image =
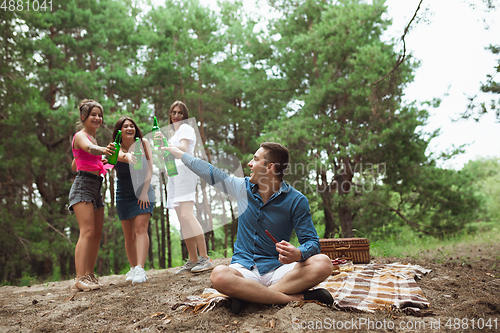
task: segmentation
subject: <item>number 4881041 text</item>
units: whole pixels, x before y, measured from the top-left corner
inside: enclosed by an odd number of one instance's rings
[[[1,2],[0,9],[4,11],[16,12],[27,11],[43,12],[48,11],[52,12],[52,0],[46,1],[48,0],[4,0]]]

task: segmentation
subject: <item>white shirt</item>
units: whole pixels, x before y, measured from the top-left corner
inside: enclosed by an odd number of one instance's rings
[[[181,140],[188,140],[189,144],[187,153],[194,156],[194,148],[196,144],[196,136],[195,132],[193,128],[187,124],[182,124],[175,132],[171,139],[169,141],[169,145],[179,146],[181,144]],[[182,162],[178,159],[176,159],[176,164],[180,164],[177,162]]]

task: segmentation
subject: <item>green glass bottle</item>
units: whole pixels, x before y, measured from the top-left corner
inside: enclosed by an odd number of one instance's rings
[[[162,142],[161,138],[156,138],[155,135],[157,132],[161,132],[160,128],[159,128],[156,116],[154,116],[154,119],[152,131],[153,136],[154,146],[156,148],[160,148],[162,143]]]
[[[121,141],[121,130],[118,130],[118,132],[114,142],[115,144],[115,151],[110,157],[109,155],[108,162],[109,164],[116,165],[121,145],[120,143]]]
[[[135,155],[136,161],[134,164],[134,170],[141,170],[142,168],[142,160],[143,162],[142,156],[142,152],[140,148],[140,140],[137,136],[136,138],[135,143],[135,148],[133,153],[134,157]]]
[[[164,160],[167,171],[169,177],[172,177],[178,175],[178,173],[175,161],[175,157],[169,151],[165,150],[164,153]],[[165,147],[169,147],[166,139],[164,136],[163,141],[163,143]]]

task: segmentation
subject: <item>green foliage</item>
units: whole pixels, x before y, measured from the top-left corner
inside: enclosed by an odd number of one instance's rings
[[[381,34],[389,23],[383,19],[386,8],[383,1],[375,1],[371,4],[346,0],[333,3],[305,1],[301,2],[282,1],[275,6],[286,14],[274,22],[274,32],[281,37],[276,44],[275,66],[279,68],[288,88],[289,109],[268,125],[265,139],[281,141],[293,152],[290,172],[286,175],[291,184],[321,200],[321,205],[311,206],[315,217],[321,209],[325,223],[325,238],[340,233],[344,236],[360,236],[369,234],[383,224],[409,225],[417,231],[434,236],[458,231],[476,215],[479,203],[468,185],[470,181],[466,174],[437,168],[435,160],[426,154],[428,144],[438,133],[425,133],[420,130],[426,124],[429,112],[414,105],[401,105],[402,90],[412,79],[416,64],[411,57],[384,80],[378,80],[393,69],[396,57],[392,43],[381,41]],[[440,103],[425,103],[436,107]]]
[[[470,161],[463,167],[463,171],[472,174],[471,185],[476,195],[481,198],[483,203],[479,212],[478,221],[500,221],[500,208],[498,204],[500,201],[500,160],[497,158],[484,158],[479,160]]]
[[[12,35],[12,39],[2,39],[2,69],[8,81],[2,80],[2,96],[0,109],[1,147],[2,154],[0,183],[8,186],[0,186],[1,214],[7,217],[1,221],[9,235],[5,245],[12,243],[10,249],[2,249],[0,257],[1,280],[16,281],[27,275],[44,277],[52,274],[55,262],[61,266],[57,274],[66,279],[74,269],[70,263],[78,236],[77,223],[67,210],[68,194],[74,175],[71,170],[71,138],[74,132],[78,112],[75,107],[81,98],[92,98],[101,101],[105,108],[105,117],[111,113],[116,105],[127,100],[127,85],[133,79],[128,64],[133,63],[137,44],[127,38],[134,35],[135,19],[125,4],[114,1],[86,2],[68,1],[57,6],[54,12],[32,12],[12,13],[11,17],[2,16],[4,36]],[[109,131],[99,131],[98,140],[104,143],[110,136]],[[105,240],[102,253],[109,257],[112,252]],[[105,224],[105,233],[113,233],[117,230],[114,226]],[[108,262],[101,257],[101,264]]]
[[[496,76],[500,71],[500,58],[497,60],[498,64],[495,68],[496,72],[492,74],[487,74],[486,78],[487,78],[486,82],[481,84],[481,91],[485,93],[494,94],[490,101],[481,101],[477,95],[473,97],[469,97],[469,104],[465,112],[462,113],[462,118],[467,119],[471,117],[478,122],[481,116],[489,112],[494,112],[497,120],[500,120],[500,98],[498,98],[498,94],[500,94],[500,82],[495,81]],[[491,45],[487,48],[494,54],[498,56],[500,53],[500,45]]]
[[[370,239],[370,255],[384,257],[399,257],[397,258],[411,257],[417,259],[429,252],[437,251],[442,258],[447,258],[449,253],[453,252],[453,248],[465,244],[474,244],[486,247],[488,243],[495,243],[499,241],[499,227],[498,223],[490,223],[485,230],[481,230],[470,232],[465,231],[455,234],[449,234],[444,237],[440,238],[429,236],[423,236],[406,226],[402,227],[397,227],[395,231],[393,227],[386,227],[383,231],[391,230],[390,236],[383,236],[374,240]]]
[[[498,178],[498,159],[471,162],[459,172],[437,168],[434,158],[426,155],[427,145],[438,133],[424,133],[420,130],[429,117],[425,107],[439,107],[439,102],[433,101],[421,106],[400,104],[403,90],[413,78],[417,63],[410,55],[387,79],[374,83],[393,68],[398,56],[392,42],[383,41],[380,36],[390,23],[384,18],[386,7],[383,1],[272,1],[273,5],[282,15],[261,29],[260,18],[244,13],[242,1],[220,1],[218,11],[202,5],[196,0],[167,0],[163,5],[144,11],[141,2],[105,0],[71,0],[58,3],[53,12],[4,12],[0,18],[0,226],[5,232],[0,236],[0,282],[18,284],[69,278],[74,275],[74,248],[79,236],[77,220],[67,210],[69,191],[73,180],[71,142],[78,118],[78,102],[85,97],[95,99],[104,106],[104,124],[96,136],[102,146],[111,140],[111,134],[118,117],[131,115],[145,134],[150,130],[153,114],[166,125],[168,108],[174,100],[183,100],[198,123],[207,155],[216,161],[234,155],[245,165],[263,140],[273,140],[285,144],[291,152],[291,164],[285,179],[309,198],[314,223],[321,237],[337,237],[344,233],[381,240],[409,233],[417,240],[426,234],[444,238],[455,232],[481,230],[488,221],[500,221]],[[125,273],[129,269],[124,247],[123,235],[112,195],[115,184],[112,172],[104,182],[105,220],[97,268],[98,275]],[[146,268],[160,267],[158,244],[164,212],[156,206],[151,226],[152,259],[147,261]],[[221,227],[215,229],[208,246],[213,258],[226,256],[224,246],[235,234]],[[183,265],[179,230],[171,229],[172,266]],[[233,254],[229,243],[226,255]],[[210,221],[217,225],[219,216]],[[291,243],[299,245],[294,235]]]
[[[500,84],[497,75],[500,71],[500,56],[497,60],[497,66],[494,67],[493,73],[487,74],[485,82],[481,82],[481,91],[489,94],[491,98],[489,101],[485,101],[486,98],[479,97],[478,95],[472,97],[468,97],[469,101],[466,111],[462,112],[462,118],[467,119],[472,118],[477,121],[485,114],[489,112],[494,112],[497,120],[500,120],[500,99],[497,94],[500,94]],[[494,0],[484,0],[478,3],[480,5],[481,3],[485,6],[481,9],[482,5],[474,8],[477,10],[479,9],[485,13],[494,12],[498,7],[498,1]],[[500,53],[500,44],[490,44],[487,48],[494,55],[498,56]]]

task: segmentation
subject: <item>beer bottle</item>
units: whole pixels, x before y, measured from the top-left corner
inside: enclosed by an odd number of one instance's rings
[[[114,142],[115,151],[114,152],[110,157],[109,155],[108,162],[109,164],[116,165],[121,145],[120,143],[121,141],[121,130],[118,130],[118,132]]]
[[[178,175],[177,166],[176,168],[175,158],[169,151],[165,150],[164,153],[164,160],[167,171],[169,177],[172,177]],[[163,143],[165,147],[169,147],[166,139],[164,136],[163,141]]]
[[[161,138],[158,138],[154,135],[158,132],[161,132],[159,127],[158,124],[156,116],[154,116],[154,119],[152,131],[153,136],[154,146],[156,148],[160,148],[162,143],[162,142]]]
[[[142,168],[142,160],[143,162],[142,156],[142,152],[140,148],[140,144],[141,142],[139,138],[137,137],[136,136],[135,148],[133,153],[134,157],[135,155],[136,161],[134,165],[134,170],[141,170]]]

